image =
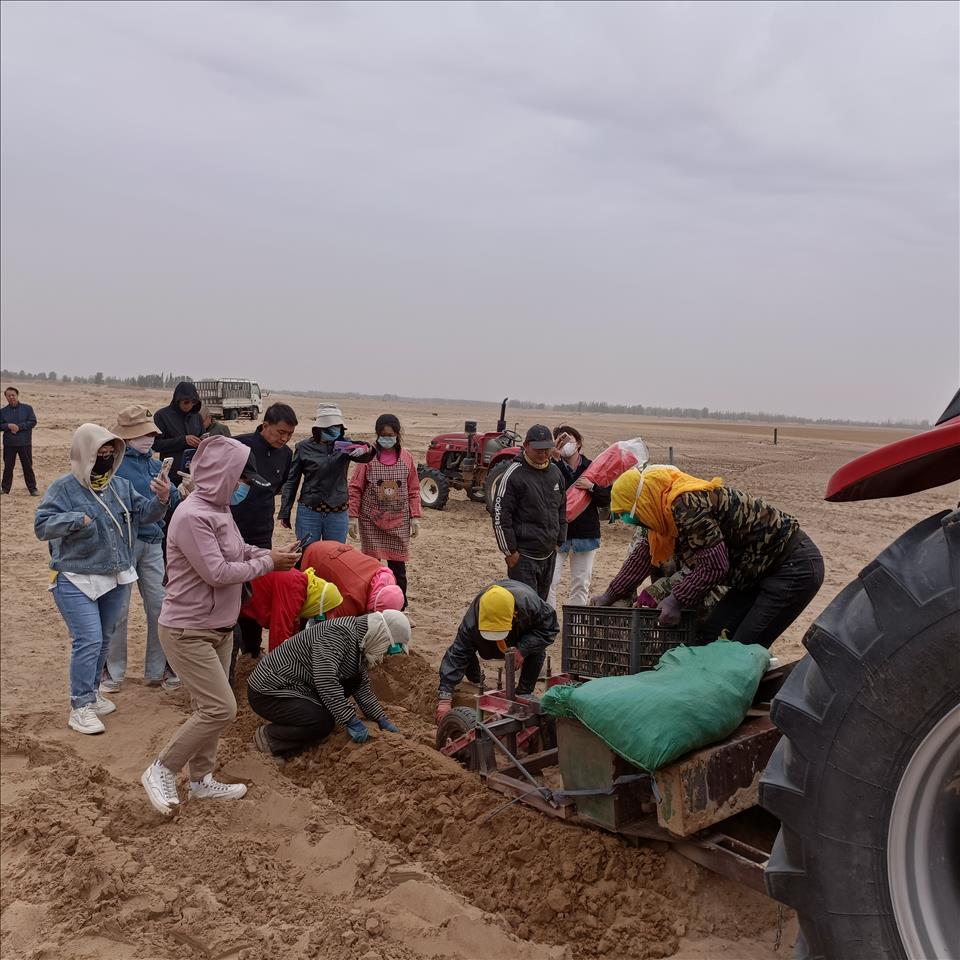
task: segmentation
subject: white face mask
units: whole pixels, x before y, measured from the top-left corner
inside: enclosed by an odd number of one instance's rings
[[[146,455],[152,451],[154,443],[154,435],[148,435],[127,441],[127,445],[139,452]]]
[[[566,458],[572,457],[577,451],[577,447],[576,443],[571,441],[565,444],[560,451],[562,456]]]

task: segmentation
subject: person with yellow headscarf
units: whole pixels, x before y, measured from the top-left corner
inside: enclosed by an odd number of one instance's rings
[[[251,581],[252,594],[241,607],[241,615],[247,617],[269,631],[269,650],[273,650],[292,635],[300,630],[303,622],[316,617],[324,617],[343,602],[343,598],[336,584],[317,577],[312,567],[302,571],[295,569],[269,573]]]
[[[678,624],[682,608],[695,608],[712,588],[723,585],[730,588],[698,629],[698,638],[705,642],[715,640],[725,628],[733,639],[746,644],[757,643],[769,647],[813,599],[822,584],[824,573],[823,558],[813,541],[802,531],[796,519],[765,501],[725,484],[719,476],[707,481],[687,474],[672,466],[660,465],[626,471],[612,486],[611,513],[626,523],[644,528],[646,536],[639,542],[605,592],[590,602],[603,606],[631,596],[650,574],[652,569],[672,559],[687,571],[673,584],[671,592],[659,604],[661,625]]]
[[[440,668],[440,682],[437,695],[438,703],[435,719],[438,724],[451,709],[454,691],[465,675],[472,683],[482,684],[484,677],[478,658],[486,660],[502,660],[511,655],[520,672],[516,690],[521,695],[532,694],[544,661],[546,649],[560,632],[556,611],[529,585],[506,578],[487,587],[475,597],[463,618],[454,641],[445,653]]]

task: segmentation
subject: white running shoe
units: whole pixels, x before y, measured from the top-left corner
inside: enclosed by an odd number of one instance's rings
[[[173,772],[158,762],[153,762],[141,776],[141,782],[147,794],[148,800],[157,811],[167,816],[171,815],[179,806],[180,800],[177,792],[176,779]]]
[[[97,701],[89,706],[97,716],[100,717],[110,714],[116,711],[117,707],[112,701],[105,699],[98,691]]]
[[[233,800],[242,798],[247,791],[246,785],[241,783],[229,784],[221,783],[214,779],[212,774],[208,774],[200,781],[189,781],[189,798],[194,799],[218,799]]]
[[[182,685],[181,679],[175,675],[166,675],[161,682],[162,689],[169,692],[181,689]]]
[[[97,734],[105,732],[105,727],[91,704],[80,708],[71,709],[68,721],[68,726],[77,732],[84,734]]]
[[[121,688],[121,681],[112,679],[105,675],[101,680],[99,686],[99,692],[101,695],[106,693],[110,694],[119,692]]]

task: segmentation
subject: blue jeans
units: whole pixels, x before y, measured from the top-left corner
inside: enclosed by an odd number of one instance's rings
[[[56,605],[68,628],[72,641],[70,669],[71,708],[78,708],[92,704],[97,700],[97,689],[107,655],[109,638],[129,604],[130,584],[118,586],[95,601],[91,600],[61,573],[52,591]]]
[[[347,510],[334,513],[322,513],[298,504],[295,521],[295,530],[298,540],[309,535],[316,541],[325,540],[334,540],[346,543],[349,525],[349,515]]]
[[[165,594],[163,583],[165,569],[161,542],[149,543],[139,540],[135,543],[133,563],[139,578],[137,585],[143,602],[147,625],[147,636],[144,669],[144,680],[157,682],[161,681],[167,668],[167,662],[158,636],[158,619]],[[129,602],[108,641],[108,654],[105,668],[111,680],[120,681],[124,680],[127,664],[128,623]]]

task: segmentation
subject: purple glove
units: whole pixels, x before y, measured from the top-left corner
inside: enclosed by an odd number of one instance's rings
[[[607,593],[601,593],[601,594],[590,597],[589,606],[596,607],[609,606],[611,605],[611,601]]]
[[[640,608],[656,609],[658,605],[657,601],[650,593],[643,589],[637,597],[634,606]]]
[[[681,616],[681,609],[679,603],[671,593],[663,600],[659,606],[661,612],[657,623],[663,626],[675,626],[680,622]]]

